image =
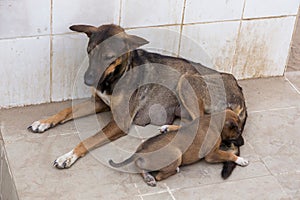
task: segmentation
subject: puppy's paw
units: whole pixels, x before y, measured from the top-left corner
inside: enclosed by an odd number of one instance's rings
[[[149,186],[154,187],[156,186],[156,181],[154,177],[152,176],[153,175],[147,174],[144,179],[144,180]]]
[[[36,121],[32,123],[27,129],[32,132],[37,133],[42,133],[49,129],[49,128],[53,127],[53,124],[45,122],[40,121]]]
[[[53,166],[54,166],[59,169],[63,169],[71,167],[72,164],[76,162],[75,161],[79,158],[78,157],[73,151],[73,150],[61,156],[54,161]]]
[[[243,166],[243,167],[248,165],[249,163],[249,161],[241,157],[238,157],[236,161],[235,161],[238,165]]]
[[[158,129],[161,133],[165,133],[169,132],[169,125],[164,125],[158,128]]]

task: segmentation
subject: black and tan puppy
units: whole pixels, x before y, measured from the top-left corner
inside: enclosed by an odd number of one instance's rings
[[[147,184],[151,186],[155,186],[157,181],[163,180],[176,173],[179,166],[192,164],[203,158],[208,162],[213,163],[228,161],[234,162],[239,165],[244,166],[248,165],[248,161],[243,158],[236,156],[233,152],[221,150],[220,148],[222,137],[226,137],[229,139],[237,139],[241,134],[239,126],[240,121],[238,115],[230,109],[226,109],[225,112],[218,113],[211,115],[202,115],[191,123],[183,126],[175,131],[170,131],[151,138],[142,143],[131,157],[120,163],[115,163],[111,160],[109,161],[110,165],[117,168],[133,163],[144,179]],[[154,172],[154,171],[158,173],[154,176],[149,172]]]
[[[28,129],[33,132],[37,133],[41,133],[53,127],[71,120],[77,118],[96,113],[104,112],[112,110],[113,116],[113,120],[108,123],[105,127],[94,135],[84,140],[67,153],[57,158],[53,164],[58,168],[69,168],[78,159],[83,156],[91,150],[126,135],[127,131],[131,124],[141,125],[154,124],[159,125],[172,124],[175,118],[179,118],[185,113],[175,92],[179,79],[183,74],[216,75],[223,74],[197,63],[192,62],[185,59],[163,55],[146,51],[138,48],[148,43],[148,41],[138,36],[127,34],[123,28],[114,24],[109,24],[98,27],[87,25],[75,25],[70,27],[71,30],[84,33],[88,36],[89,40],[87,50],[89,58],[89,66],[84,76],[84,80],[85,84],[95,89],[94,97],[87,101],[61,111],[56,114],[45,119],[41,119],[32,123]],[[224,75],[224,87],[226,91],[226,96],[230,96],[230,101],[226,102],[227,108],[238,101],[244,111],[242,122],[243,125],[246,120],[246,109],[241,89],[232,75]],[[160,105],[164,113],[160,112],[149,114],[153,105]],[[126,117],[122,109],[128,105],[129,114]],[[205,109],[208,113],[213,110],[219,110],[209,107]],[[145,83],[145,80],[149,80],[149,84]],[[166,82],[169,87],[164,87]],[[116,90],[118,90],[117,95],[114,95]],[[228,78],[230,83],[226,84]],[[165,117],[161,117],[165,112]],[[138,88],[134,87],[138,84]]]

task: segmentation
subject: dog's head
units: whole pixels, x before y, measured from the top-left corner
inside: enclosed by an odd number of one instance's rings
[[[235,112],[230,109],[226,109],[226,116],[225,121],[222,132],[221,137],[222,135],[222,141],[229,141],[238,140],[241,136],[241,130],[239,127],[240,121],[239,117]]]
[[[129,59],[129,52],[139,47],[148,43],[146,40],[137,36],[131,35],[125,33],[124,29],[116,25],[110,24],[108,25],[103,25],[99,27],[96,27],[88,25],[74,25],[70,27],[71,30],[85,33],[89,37],[89,41],[88,45],[87,50],[89,57],[89,66],[84,76],[84,81],[86,85],[94,87],[101,91],[107,90],[110,84],[124,72],[124,68],[127,63],[123,63]]]

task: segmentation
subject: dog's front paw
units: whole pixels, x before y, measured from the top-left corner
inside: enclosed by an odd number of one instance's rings
[[[68,168],[72,166],[71,165],[78,159],[78,157],[73,151],[73,150],[61,156],[55,160],[53,165],[57,168],[62,169]]]
[[[243,166],[243,167],[248,165],[249,163],[249,161],[241,157],[238,157],[236,161],[235,161],[238,165]]]
[[[27,129],[32,132],[37,133],[42,133],[46,131],[48,129],[54,126],[53,125],[53,124],[45,122],[40,121],[36,121],[30,125]]]
[[[145,182],[150,186],[155,187],[156,185],[156,181],[154,177],[152,175],[148,174],[147,174],[144,179]]]
[[[169,125],[164,125],[158,128],[158,129],[161,133],[165,133],[169,132]]]

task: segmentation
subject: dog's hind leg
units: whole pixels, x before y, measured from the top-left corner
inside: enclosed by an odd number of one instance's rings
[[[90,99],[88,100],[73,106],[65,109],[50,117],[46,119],[39,120],[32,123],[28,128],[31,132],[38,133],[42,133],[47,130],[61,123],[64,123],[70,120],[81,117],[100,112],[108,111],[110,110],[108,106],[100,99],[96,97],[94,101],[94,99]]]
[[[115,140],[121,137],[126,135],[117,125],[115,121],[111,121],[100,131],[94,135],[84,140],[77,145],[74,149],[67,153],[61,156],[57,159],[54,162],[54,166],[60,169],[67,168],[68,168],[79,158],[83,156],[89,151],[105,144]]]

